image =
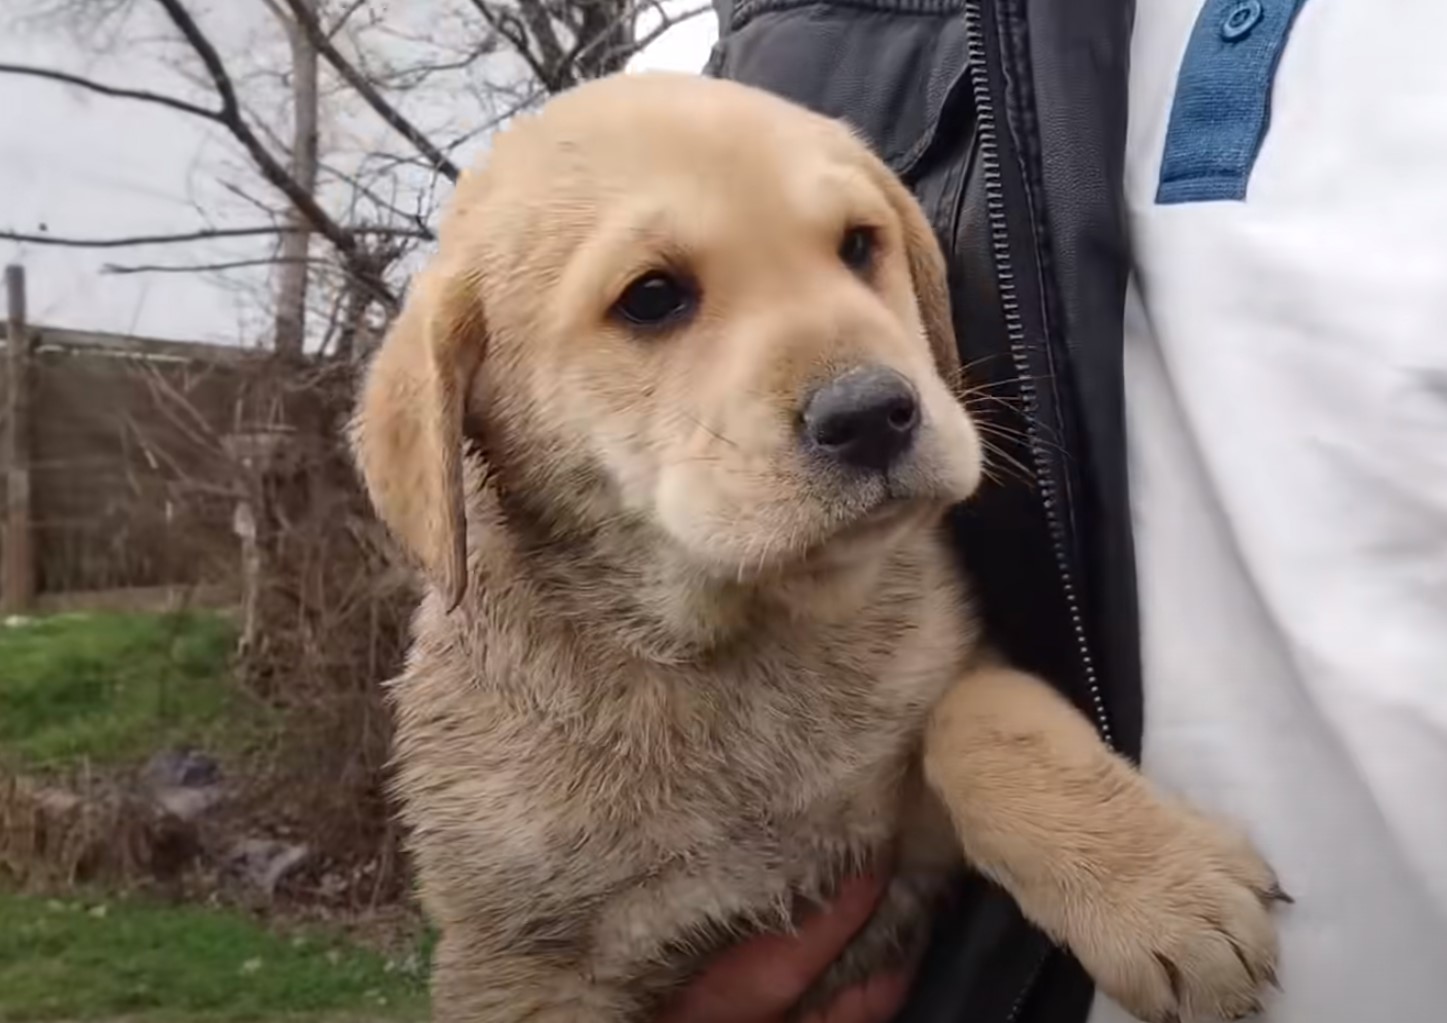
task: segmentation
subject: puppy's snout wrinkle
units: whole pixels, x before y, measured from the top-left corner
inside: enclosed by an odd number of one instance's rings
[[[881,472],[888,469],[910,450],[918,433],[920,421],[919,396],[913,384],[897,371],[877,364],[851,369],[816,390],[807,401],[802,416],[805,441],[813,449],[831,460],[854,469]]]

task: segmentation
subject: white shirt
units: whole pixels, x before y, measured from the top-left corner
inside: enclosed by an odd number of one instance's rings
[[[1126,390],[1146,688],[1145,771],[1161,784],[1244,824],[1298,902],[1281,913],[1284,992],[1268,1004],[1268,1023],[1442,1023],[1447,1020],[1447,5],[1436,0],[1304,0],[1285,40],[1270,88],[1270,119],[1242,201],[1156,202],[1176,83],[1203,0],[1143,0],[1136,8],[1125,190],[1136,262],[1126,321]],[[1091,1023],[1116,1023],[1130,1018],[1101,996]]]

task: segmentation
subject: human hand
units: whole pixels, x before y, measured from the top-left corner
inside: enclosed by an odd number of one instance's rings
[[[723,953],[668,1006],[658,1023],[783,1023],[790,1008],[837,957],[870,916],[884,889],[885,881],[875,876],[846,880],[832,905],[807,919],[793,935],[761,935]],[[911,977],[909,970],[882,975],[841,993],[827,1008],[808,1017],[803,1023],[887,1023],[903,1004]]]

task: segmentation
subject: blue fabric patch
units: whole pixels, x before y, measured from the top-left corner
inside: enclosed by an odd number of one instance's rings
[[[1293,21],[1304,0],[1206,0],[1194,27],[1178,76],[1164,150],[1156,202],[1165,204],[1244,199],[1250,174],[1269,124],[1270,98],[1275,72]]]

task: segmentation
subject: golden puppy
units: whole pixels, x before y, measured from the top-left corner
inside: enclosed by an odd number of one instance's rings
[[[573,90],[499,136],[484,166],[461,179],[444,222],[439,248],[369,370],[353,432],[358,462],[378,511],[430,579],[407,669],[391,688],[398,716],[398,782],[428,908],[442,930],[433,989],[438,1019],[471,1023],[639,1021],[719,943],[755,929],[788,927],[796,898],[822,896],[847,869],[888,858],[895,877],[878,913],[815,996],[912,952],[923,938],[932,900],[962,855],[1013,894],[1028,916],[1076,953],[1104,989],[1147,1020],[1250,1011],[1275,964],[1272,871],[1240,838],[1155,794],[1052,689],[987,657],[939,522],[945,508],[970,496],[981,474],[980,441],[951,388],[958,374],[941,252],[908,190],[842,125],[740,84],[679,75],[620,76]]]

